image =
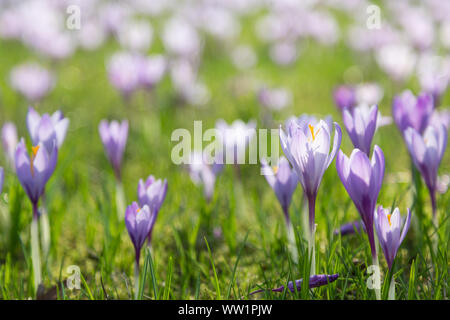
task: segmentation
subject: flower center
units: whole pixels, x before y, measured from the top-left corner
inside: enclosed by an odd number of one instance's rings
[[[320,128],[318,129],[316,133],[314,133],[314,125],[313,127],[310,123],[308,126],[310,130],[312,138],[312,140],[313,142],[320,131]]]
[[[32,146],[32,150],[30,160],[30,167],[31,171],[33,177],[34,175],[34,161],[38,151],[40,147],[39,145],[35,146]]]
[[[387,216],[389,224],[389,226],[392,226],[391,220],[391,216],[393,215],[389,214]]]
[[[136,214],[137,212],[138,214],[141,210],[141,208],[137,208]]]
[[[272,169],[275,175],[276,174],[277,174],[279,167],[277,166],[273,166]]]

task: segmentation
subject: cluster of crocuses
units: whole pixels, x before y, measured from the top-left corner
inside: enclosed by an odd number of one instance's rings
[[[31,248],[35,290],[41,282],[41,266],[39,238],[39,220],[41,220],[41,226],[42,238],[48,240],[43,242],[44,248],[44,254],[48,253],[49,229],[45,206],[44,204],[39,210],[39,200],[44,196],[46,184],[52,175],[56,166],[58,154],[58,150],[61,146],[65,138],[69,123],[68,119],[64,117],[61,111],[57,111],[51,115],[46,113],[41,116],[36,110],[30,107],[28,112],[26,121],[31,140],[31,151],[27,148],[24,137],[18,143],[16,126],[12,123],[5,123],[2,129],[2,140],[4,149],[6,153],[8,162],[12,165],[18,178],[32,205],[33,215],[31,227]],[[3,168],[2,170],[2,182],[3,180]]]
[[[139,277],[139,265],[141,250],[146,240],[149,247],[151,245],[152,231],[161,207],[165,199],[167,191],[167,180],[156,179],[152,174],[146,180],[140,179],[137,188],[137,196],[138,202],[135,201],[124,210],[125,212],[124,221],[135,250],[135,298],[138,295],[140,282]],[[121,185],[122,177],[122,160],[126,145],[128,134],[128,121],[125,120],[120,123],[114,120],[110,122],[106,120],[102,120],[99,125],[99,133],[107,155],[113,169],[117,183]],[[116,194],[116,197],[121,197],[123,200],[123,194]],[[124,214],[122,212],[119,218]],[[122,208],[117,209],[122,211]]]

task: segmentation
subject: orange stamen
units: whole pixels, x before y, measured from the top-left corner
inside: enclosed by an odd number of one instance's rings
[[[388,214],[387,216],[389,224],[389,226],[392,226],[391,219],[391,214]]]
[[[272,167],[274,174],[277,174],[278,170],[278,166],[274,166]]]
[[[34,175],[34,160],[40,147],[39,145],[35,146],[32,146],[32,151],[30,159],[30,167],[31,171],[33,177]]]
[[[308,126],[310,130],[312,137],[313,142],[320,131],[320,127],[319,129],[315,134],[314,132],[314,128],[310,123]]]

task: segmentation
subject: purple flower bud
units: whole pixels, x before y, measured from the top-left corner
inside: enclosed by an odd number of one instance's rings
[[[37,64],[31,63],[27,63],[14,68],[11,72],[10,76],[11,86],[29,101],[38,101],[48,94],[54,86],[55,80],[52,74],[44,68]]]
[[[278,166],[273,168],[269,167],[265,159],[261,159],[262,173],[265,177],[267,181],[274,191],[283,210],[285,217],[287,225],[290,225],[289,209],[291,202],[293,194],[297,186],[298,182],[298,178],[295,170],[291,169],[290,165],[287,159],[283,156],[279,158]]]
[[[343,119],[344,125],[348,133],[355,148],[357,148],[364,152],[369,156],[371,147],[372,140],[376,130],[377,124],[378,108],[375,104],[370,108],[366,105],[362,105],[350,111],[351,110],[345,109],[343,112]]]
[[[136,255],[136,260],[137,266],[139,263],[140,251],[151,229],[153,219],[153,214],[148,206],[144,205],[141,209],[136,202],[134,202],[127,207],[125,214],[125,224],[132,242],[134,246]]]
[[[202,185],[204,190],[204,194],[207,201],[210,201],[213,195],[214,191],[214,187],[217,176],[223,168],[223,163],[218,163],[224,161],[215,161],[213,158],[213,163],[209,165],[205,155],[201,152],[195,151],[191,153],[189,165],[189,173],[192,181],[197,185]],[[218,155],[216,159],[220,159],[220,155]]]
[[[395,208],[392,214],[391,214],[389,209],[385,209],[380,205],[375,213],[375,226],[378,238],[389,268],[390,270],[391,268],[397,252],[410,226],[411,213],[409,209],[407,209],[407,217],[402,231],[401,228],[401,218],[399,209]]]
[[[336,281],[339,276],[339,274],[326,275],[327,274],[321,274],[319,275],[314,275],[310,277],[309,282],[309,288],[313,288],[326,285],[335,281]],[[295,281],[296,290],[299,291],[301,290],[301,286],[304,279],[300,279]],[[288,290],[293,293],[295,292],[294,284],[292,281],[288,281]],[[272,292],[283,292],[285,288],[285,285],[274,289],[271,289]],[[262,289],[250,293],[250,295],[252,295],[256,293],[263,292],[266,290]]]
[[[120,180],[121,178],[121,167],[123,155],[127,140],[128,132],[128,121],[124,120],[120,123],[114,120],[109,123],[105,120],[102,120],[99,125],[99,131],[101,139],[110,162],[114,170],[117,179]]]
[[[421,133],[423,132],[428,124],[433,111],[433,99],[431,95],[426,93],[421,94],[416,98],[411,91],[407,90],[400,95],[394,97],[392,109],[394,120],[397,126],[402,133],[409,127],[412,127]]]
[[[353,221],[355,222],[350,222],[343,225],[338,229],[335,229],[333,233],[335,235],[341,234],[341,236],[352,234],[354,234],[356,230],[356,232],[360,232],[364,230],[365,232],[365,228],[363,223],[359,221]]]
[[[336,105],[341,111],[347,108],[352,109],[356,104],[356,99],[355,88],[348,86],[342,85],[333,90],[333,95],[334,101]]]
[[[4,181],[4,171],[3,167],[0,167],[0,194],[2,193]]]
[[[437,187],[437,180],[438,168],[445,152],[447,141],[447,128],[442,124],[436,124],[436,126],[431,125],[426,128],[423,134],[421,134],[411,126],[404,133],[406,144],[414,164],[421,174],[426,184],[429,191],[432,203],[433,215],[434,216],[436,212],[436,203],[435,194]]]
[[[4,151],[7,156],[7,159],[12,166],[14,166],[14,161],[16,148],[18,143],[18,139],[16,126],[11,122],[7,122],[3,125],[2,130],[2,142]]]
[[[139,180],[137,192],[140,206],[147,205],[150,209],[152,216],[151,226],[148,235],[148,243],[150,244],[153,227],[156,221],[158,214],[166,195],[167,191],[167,180],[162,181],[161,179],[156,180],[153,175],[150,175],[144,183],[143,179]]]
[[[49,153],[50,153],[53,147],[53,142],[56,141],[57,147],[60,148],[65,138],[69,123],[68,119],[63,117],[63,113],[59,110],[50,115],[46,113],[41,116],[36,112],[34,108],[30,107],[27,114],[27,126],[33,144],[36,145],[41,141]]]
[[[300,117],[298,121],[291,121],[287,129],[288,133],[286,136],[280,125],[280,138],[283,151],[289,161],[296,172],[305,194],[309,202],[309,215],[310,229],[312,230],[315,224],[315,201],[318,189],[324,173],[334,159],[341,142],[341,129],[335,121],[335,130],[333,146],[330,153],[331,131],[332,129],[331,124],[321,120],[315,127],[312,123],[306,124]]]
[[[379,192],[381,188],[385,166],[384,155],[381,149],[375,145],[371,161],[365,153],[358,149],[354,149],[349,159],[341,150],[337,155],[336,166],[338,174],[347,192],[354,203],[361,217],[368,235],[373,257],[376,257],[376,252],[373,228],[374,213]]]
[[[15,167],[17,176],[21,184],[33,205],[33,209],[36,215],[37,213],[37,206],[39,199],[44,192],[46,183],[54,172],[56,166],[58,150],[55,141],[52,151],[50,154],[41,142],[37,146],[32,147],[32,151],[29,156],[23,139],[22,138],[17,147],[15,157]]]

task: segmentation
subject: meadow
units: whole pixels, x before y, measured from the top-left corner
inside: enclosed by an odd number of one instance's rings
[[[217,177],[211,202],[206,201],[202,189],[191,180],[187,166],[175,165],[170,158],[175,143],[171,139],[172,132],[181,127],[193,132],[194,120],[201,120],[204,128],[213,128],[220,118],[229,123],[237,119],[256,121],[256,128],[278,129],[291,116],[312,114],[320,118],[330,115],[342,128],[341,150],[348,156],[354,148],[333,100],[333,90],[342,83],[376,82],[385,92],[378,106],[383,116],[392,116],[392,99],[406,88],[417,94],[421,91],[418,79],[411,77],[402,82],[394,80],[381,70],[370,54],[356,53],[341,39],[331,46],[321,44],[311,38],[302,39],[298,60],[287,66],[279,66],[271,60],[268,45],[255,37],[254,26],[262,13],[258,11],[241,19],[241,31],[237,41],[251,46],[257,57],[256,65],[246,69],[237,68],[230,59],[229,44],[204,34],[198,77],[209,89],[209,100],[201,106],[186,103],[175,90],[168,74],[151,90],[139,90],[126,99],[110,84],[106,62],[122,46],[111,36],[95,51],[78,50],[62,61],[52,61],[15,39],[0,39],[0,123],[11,121],[30,146],[26,122],[28,109],[31,105],[41,114],[61,110],[70,122],[64,142],[59,149],[56,168],[48,183],[40,203],[48,213],[50,236],[49,253],[42,252],[42,285],[38,291],[34,284],[30,244],[30,227],[33,217],[31,204],[6,156],[0,159],[5,175],[0,204],[0,299],[136,299],[134,291],[134,250],[123,219],[118,219],[116,179],[103,147],[98,128],[101,119],[129,121],[129,131],[122,166],[121,178],[126,206],[137,200],[137,183],[151,174],[158,179],[167,179],[167,192],[152,233],[151,249],[143,246],[140,263],[142,283],[137,298],[142,299],[375,299],[375,292],[367,287],[368,268],[372,263],[369,243],[365,232],[342,236],[333,232],[343,224],[360,219],[358,212],[338,176],[335,159],[326,171],[319,187],[316,203],[316,238],[315,267],[317,274],[340,274],[336,281],[313,289],[303,285],[301,290],[274,292],[267,290],[249,296],[252,291],[286,286],[289,281],[309,278],[311,265],[303,220],[307,214],[301,185],[294,191],[290,212],[296,235],[298,260],[289,251],[283,212],[272,189],[261,174],[261,164],[226,165]],[[397,254],[392,273],[388,272],[386,261],[378,244],[382,283],[381,298],[387,300],[391,275],[396,278],[396,299],[448,299],[449,275],[450,196],[448,191],[437,195],[437,228],[432,223],[432,210],[427,189],[418,172],[412,173],[412,161],[397,125],[393,123],[377,129],[372,143],[383,150],[385,158],[385,175],[377,203],[389,208],[398,206],[403,217],[409,207],[412,213],[411,226]],[[29,60],[41,62],[57,76],[54,89],[39,101],[30,102],[11,87],[9,77],[12,67]],[[272,111],[262,106],[255,91],[255,83],[284,88],[292,92],[292,104],[280,110]],[[77,266],[81,272],[81,288],[69,289],[66,282],[72,275],[69,266]],[[149,53],[165,53],[164,42],[155,35]],[[439,168],[439,176],[450,172],[450,155],[447,150]],[[330,10],[342,28],[349,24],[349,18],[341,12]],[[155,31],[162,30],[164,18],[149,19]],[[439,108],[450,104],[450,95],[444,91]]]

